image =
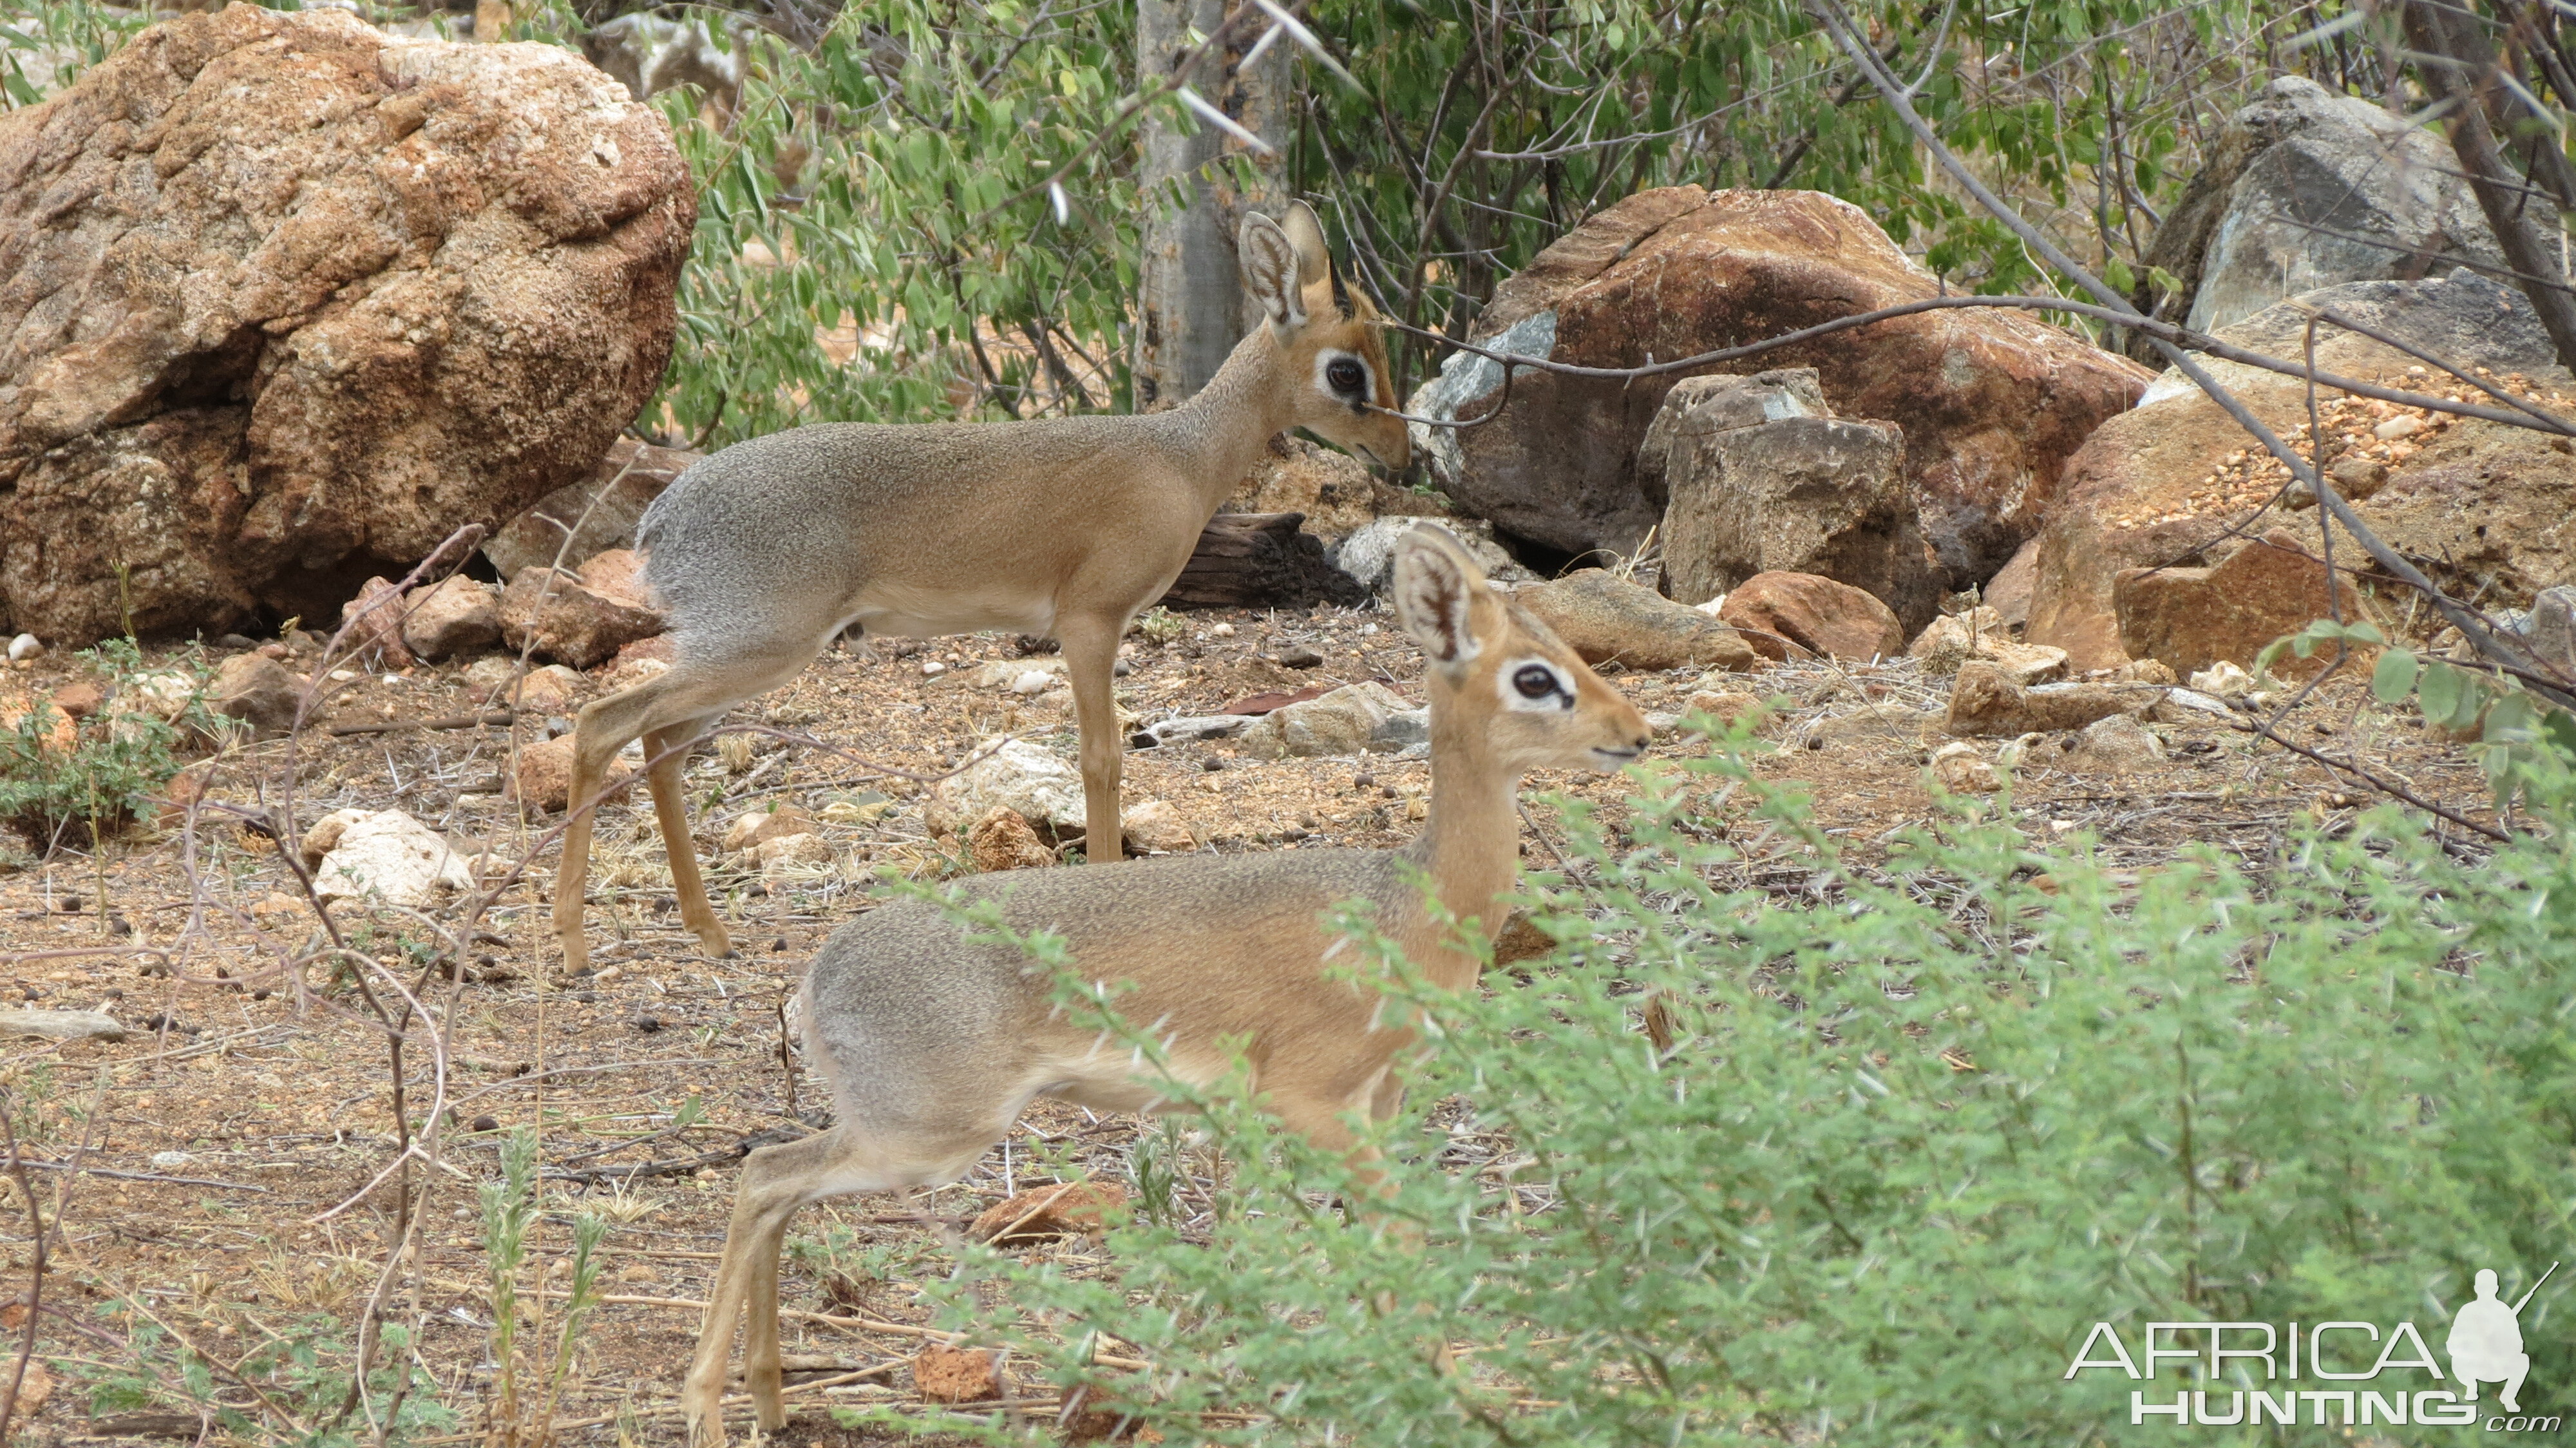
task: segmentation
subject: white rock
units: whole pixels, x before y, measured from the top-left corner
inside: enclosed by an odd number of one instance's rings
[[[1414,527],[1427,521],[1444,530],[1478,562],[1491,579],[1500,582],[1527,582],[1536,578],[1493,541],[1491,523],[1475,519],[1426,519],[1407,516],[1388,516],[1364,524],[1328,551],[1328,561],[1375,593],[1384,593],[1391,584],[1394,556],[1400,539]]]
[[[35,1036],[58,1040],[100,1039],[121,1040],[126,1033],[122,1024],[107,1014],[94,1011],[17,1009],[0,1011],[0,1036]]]
[[[997,745],[991,739],[975,747],[973,765],[935,785],[925,809],[925,819],[934,832],[953,835],[997,806],[1010,809],[1033,822],[1042,822],[1064,833],[1086,828],[1086,813],[1078,767],[1034,743],[1016,739]]]
[[[2223,699],[2245,697],[2254,690],[2254,680],[2245,670],[2231,661],[2222,660],[2192,675],[2188,682],[2190,689]]]
[[[921,673],[927,677],[934,677],[947,672],[947,664],[937,660],[925,661],[921,666]]]
[[[786,866],[830,863],[834,856],[830,845],[813,833],[799,833],[762,841],[752,849],[752,857],[764,874],[775,873]]]
[[[1025,694],[1039,693],[1062,682],[1065,671],[1064,661],[1059,657],[1036,659],[1010,659],[987,662],[957,676],[973,689],[1010,690]],[[1036,687],[1029,687],[1027,681],[1032,674],[1042,676],[1047,681]]]
[[[177,1150],[164,1150],[153,1154],[149,1159],[150,1164],[157,1169],[171,1170],[188,1166],[193,1160],[189,1153]]]
[[[2116,774],[2133,772],[2164,760],[2167,754],[2162,739],[2131,715],[2116,713],[2083,728],[2074,747],[2067,756],[2064,767],[2075,771]]]
[[[476,883],[466,861],[443,838],[401,810],[373,812],[349,811],[359,818],[343,819],[315,873],[315,892],[323,898],[378,899],[386,903],[420,909],[441,903],[449,892],[472,890]]]
[[[2001,780],[1993,766],[1981,757],[1976,746],[1963,741],[1943,745],[1931,758],[1932,772],[1943,788],[1954,794],[1991,793],[2001,789]]]
[[[1058,676],[1043,670],[1032,669],[1023,672],[1013,681],[1012,688],[1015,693],[1026,696],[1042,694],[1057,684]]]
[[[1213,626],[1209,631],[1211,637],[1226,638],[1235,637],[1236,629],[1232,624],[1222,622]]]
[[[175,720],[199,692],[200,684],[189,673],[177,670],[160,670],[140,674],[131,679],[121,694],[122,700],[137,709],[164,720]]]
[[[21,633],[13,638],[8,646],[7,653],[8,660],[13,663],[40,656],[45,650],[45,645],[32,633]]]

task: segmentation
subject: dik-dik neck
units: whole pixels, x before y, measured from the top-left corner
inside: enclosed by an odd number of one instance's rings
[[[1507,908],[1503,899],[1516,884],[1519,844],[1516,802],[1519,775],[1499,761],[1484,730],[1463,714],[1449,690],[1434,681],[1430,709],[1432,792],[1425,831],[1404,851],[1425,869],[1439,902],[1461,920],[1472,917],[1487,940],[1499,933]],[[1436,978],[1455,973],[1462,978],[1440,982],[1453,989],[1465,986],[1465,964],[1438,952],[1423,964]]]
[[[1236,347],[1215,376],[1196,394],[1171,411],[1154,415],[1178,447],[1190,456],[1190,474],[1210,512],[1232,493],[1262,457],[1270,439],[1290,425],[1294,380],[1277,375],[1283,360],[1268,326],[1258,326]]]

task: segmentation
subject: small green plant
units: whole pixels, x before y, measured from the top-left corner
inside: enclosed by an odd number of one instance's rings
[[[83,654],[114,688],[117,704],[89,729],[73,729],[72,722],[43,700],[19,716],[12,729],[0,730],[0,820],[45,854],[72,838],[93,846],[138,816],[180,770],[177,752],[188,737],[219,738],[230,722],[214,715],[205,702],[206,673],[195,658],[169,668],[147,671],[132,639],[112,639]],[[150,694],[170,716],[127,702]]]
[[[520,1419],[520,1382],[516,1351],[520,1322],[518,1273],[526,1254],[530,1228],[538,1213],[537,1175],[538,1145],[534,1131],[523,1127],[512,1132],[499,1149],[502,1179],[479,1186],[480,1213],[492,1323],[492,1358],[499,1381],[491,1406],[496,1431],[512,1431]]]
[[[450,1432],[457,1426],[457,1415],[436,1400],[437,1382],[417,1363],[409,1327],[389,1323],[383,1328],[378,1361],[362,1393],[352,1392],[351,1348],[342,1336],[342,1324],[323,1314],[294,1319],[230,1366],[212,1364],[188,1344],[146,1319],[128,1334],[131,1364],[91,1366],[80,1371],[94,1417],[144,1410],[195,1412],[214,1425],[213,1440],[275,1444],[288,1448],[356,1448],[360,1445],[399,1445]],[[100,1318],[108,1323],[132,1315],[132,1304],[114,1298],[100,1307]],[[246,1401],[239,1384],[254,1384],[261,1396]]]

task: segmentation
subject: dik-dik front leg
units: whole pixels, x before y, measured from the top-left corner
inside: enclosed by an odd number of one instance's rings
[[[1086,813],[1085,857],[1091,863],[1117,862],[1123,854],[1120,801],[1124,740],[1114,700],[1113,681],[1117,647],[1124,619],[1065,621],[1057,631],[1075,704]]]

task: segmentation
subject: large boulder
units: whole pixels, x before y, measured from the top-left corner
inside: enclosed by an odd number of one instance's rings
[[[2243,320],[2288,297],[2349,281],[2423,276],[2464,259],[2498,263],[2497,244],[2449,146],[2438,134],[2367,100],[2337,94],[2301,76],[2277,77],[2226,123],[2201,171],[2193,177],[2150,243],[2147,262],[2182,280],[2181,292],[2163,300],[2164,314],[2205,332]],[[2131,339],[2130,355],[2159,366],[2163,358],[2142,339]],[[2142,282],[2136,300],[2143,311],[2157,302],[2151,283]]]
[[[2069,465],[2059,501],[2038,540],[2025,638],[2066,649],[2074,670],[2110,669],[2127,661],[2113,592],[2123,569],[2209,566],[2218,561],[2209,551],[2288,480],[2287,472],[2218,406],[2177,372],[2160,378],[2137,409],[2104,425]],[[2351,461],[2378,465],[2386,477],[2356,509],[2375,532],[2441,581],[2490,607],[2522,607],[2548,585],[2576,582],[2576,539],[2564,526],[2576,512],[2576,458],[2560,449],[2566,440],[2500,423],[2432,417],[2323,389],[2319,400],[2328,431],[2329,472]],[[2576,394],[2524,297],[2464,270],[2421,282],[2361,281],[2310,293],[2218,332],[2223,339],[2277,356],[2298,357],[2310,307],[2332,307],[2357,322],[2464,365],[2488,367],[2500,381],[2519,376],[2540,396]],[[2341,328],[2320,326],[2318,361],[2323,370],[2421,390],[2459,390],[2403,353]],[[2308,424],[2306,388],[2299,380],[2237,364],[2209,361],[2214,377],[2282,437],[2300,441]],[[2318,510],[2267,514],[2263,526],[2286,526],[2304,551],[2324,557]],[[2339,568],[2361,563],[2358,545],[2338,528],[2333,551]]]
[[[1683,188],[1640,191],[1584,221],[1500,287],[1467,339],[1488,349],[1621,369],[1722,348],[1940,293],[1940,281],[1904,255],[1862,210],[1823,193]],[[1995,310],[1954,310],[1907,316],[1760,355],[1747,370],[1813,367],[1836,415],[1897,423],[1905,441],[1905,475],[1951,588],[1984,580],[2039,526],[2065,460],[2102,420],[2126,410],[2149,378],[2138,366],[2024,314]],[[1666,499],[1638,477],[1634,456],[1666,394],[1681,378],[1585,379],[1521,370],[1506,411],[1491,424],[1460,431],[1416,426],[1412,439],[1445,492],[1513,538],[1572,556],[1598,550],[1631,555],[1662,516]],[[1502,381],[1500,365],[1460,352],[1408,402],[1408,412],[1435,417],[1479,416],[1493,406]]]
[[[658,384],[673,343],[675,284],[694,229],[691,180],[658,115],[569,52],[539,44],[463,45],[393,38],[336,9],[291,13],[239,5],[151,27],[53,99],[0,116],[0,612],[58,642],[84,642],[122,629],[229,628],[259,609],[326,619],[372,573],[397,578],[464,522],[499,523],[589,471]]]
[[[1688,379],[1672,388],[1637,454],[1640,478],[1661,481],[1668,500],[1659,537],[1663,550],[1662,591],[1679,601],[1699,605],[1766,571],[1812,574],[1862,589],[1888,606],[1910,631],[1936,616],[1941,590],[1937,561],[1923,540],[1912,490],[1903,475],[1904,439],[1893,423],[1837,420],[1823,400],[1816,370],[1802,367],[1740,377],[1723,375]]]
[[[1738,630],[1757,654],[1776,660],[1824,657],[1860,661],[1895,657],[1904,647],[1905,636],[1899,619],[1881,600],[1864,590],[1825,577],[1792,572],[1765,572],[1750,579],[1726,597],[1717,617]]]

